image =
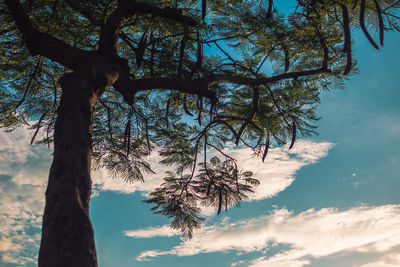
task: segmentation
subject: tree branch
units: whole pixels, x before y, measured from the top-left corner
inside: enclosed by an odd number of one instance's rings
[[[343,52],[345,52],[347,57],[346,66],[344,73],[344,75],[347,75],[350,71],[352,67],[352,54],[351,35],[350,26],[348,9],[345,5],[341,4],[342,13],[343,21],[342,26],[343,24],[344,38],[344,45]]]
[[[104,22],[96,18],[91,10],[85,9],[85,8],[81,6],[80,1],[68,0],[64,0],[64,1],[70,8],[79,13],[84,17],[92,24],[95,26],[100,26],[104,24]]]
[[[134,15],[133,11],[124,6],[124,2],[118,0],[118,6],[116,10],[109,16],[105,24],[101,28],[99,44],[99,49],[100,53],[106,54],[117,55],[119,44],[118,40],[119,38],[119,31],[122,24],[127,21],[130,17]]]
[[[376,9],[378,17],[379,27],[379,29],[380,43],[382,47],[384,44],[384,24],[382,16],[382,12],[381,8],[376,0],[374,0],[374,2]]]
[[[241,126],[238,132],[236,137],[235,144],[238,145],[240,139],[248,124],[253,120],[257,113],[259,108],[260,95],[258,87],[254,87],[253,90],[252,109],[250,113],[246,119]]]
[[[164,8],[158,8],[153,6],[146,3],[142,3],[136,2],[135,5],[135,13],[139,15],[144,15],[149,14],[153,16],[154,17],[161,17],[176,21],[190,26],[194,26],[198,25],[198,22],[190,16],[182,15],[178,9],[176,8],[172,8],[168,7]],[[126,1],[128,0],[123,0]]]
[[[19,0],[4,0],[11,13],[19,30],[25,38],[26,45],[29,51],[33,56],[40,55],[50,59],[51,60],[59,63],[65,67],[74,70],[80,67],[83,63],[88,62],[89,58],[93,56],[91,52],[75,48],[56,38],[48,34],[38,31],[32,24]]]
[[[314,75],[324,73],[330,72],[331,71],[323,68],[307,70],[302,71],[285,73],[270,77],[260,78],[250,78],[238,76],[226,75],[217,75],[208,77],[203,79],[209,86],[220,83],[230,83],[240,85],[255,86],[264,85],[272,82],[276,82],[281,80],[301,77],[304,76]]]
[[[173,90],[200,96],[201,97],[206,97],[211,99],[215,99],[215,93],[209,90],[207,83],[204,82],[204,79],[192,80],[184,80],[168,78],[150,78],[146,79],[132,80],[119,81],[114,85],[117,90],[122,94],[125,100],[130,104],[133,100],[135,95],[137,91],[158,90]]]
[[[361,0],[360,11],[359,19],[360,23],[360,26],[364,34],[372,46],[378,50],[379,50],[379,48],[378,46],[372,38],[369,33],[367,29],[366,30],[365,21],[365,12],[366,0]]]
[[[214,92],[209,89],[210,86],[221,83],[228,83],[240,85],[255,86],[265,85],[272,82],[276,82],[282,80],[330,72],[329,69],[321,68],[317,69],[286,73],[270,77],[258,78],[249,78],[240,76],[224,75],[216,75],[204,78],[191,80],[187,79],[157,78],[147,78],[136,80],[124,79],[126,80],[119,80],[114,86],[123,96],[126,102],[131,104],[137,91],[158,90],[171,90],[178,91],[211,99],[215,99],[216,96]]]
[[[164,8],[159,8],[146,3],[142,3],[134,1],[124,0],[119,0],[117,9],[108,17],[107,21],[103,27],[101,31],[99,48],[100,52],[107,54],[110,53],[117,54],[118,50],[118,33],[121,25],[134,15],[150,15],[153,17],[161,17],[173,20],[191,26],[195,26],[199,23],[191,17],[180,14],[180,10],[176,8],[172,8],[168,7]]]

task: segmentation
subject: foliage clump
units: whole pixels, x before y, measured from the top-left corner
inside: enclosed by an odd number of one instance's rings
[[[356,61],[352,52],[352,31],[360,29],[372,46],[378,49],[383,46],[385,31],[400,31],[398,23],[400,2],[393,0],[297,0],[292,8],[280,9],[280,1],[239,0],[200,0],[171,1],[149,0],[141,1],[119,0],[58,1],[42,0],[30,1],[6,0],[0,3],[0,126],[10,130],[26,125],[35,130],[31,142],[53,144],[55,127],[64,92],[59,79],[70,73],[96,77],[89,82],[97,91],[91,134],[94,164],[107,168],[112,175],[121,177],[130,182],[143,180],[143,172],[153,172],[145,158],[157,150],[162,158],[161,164],[178,167],[178,171],[166,178],[164,184],[152,193],[148,203],[155,204],[154,210],[173,219],[172,226],[181,229],[185,237],[191,237],[192,230],[200,225],[200,205],[214,207],[217,212],[239,204],[257,183],[250,172],[240,172],[234,160],[222,150],[228,142],[248,147],[262,160],[266,158],[270,147],[287,144],[292,148],[299,137],[316,134],[315,121],[319,119],[317,112],[320,91],[342,87],[349,76],[357,73]],[[208,164],[206,154],[211,150],[223,157],[224,161],[213,158]],[[38,131],[44,131],[44,138],[37,141]]]
[[[217,156],[210,159],[210,163],[199,163],[200,168],[197,175],[191,174],[183,174],[183,168],[178,168],[177,173],[168,172],[168,176],[164,178],[164,183],[150,194],[150,199],[143,201],[146,203],[155,205],[151,208],[157,214],[165,215],[169,218],[173,218],[170,226],[174,229],[180,229],[184,239],[188,239],[192,238],[194,229],[200,228],[201,222],[205,219],[201,217],[201,207],[214,207],[219,215],[223,208],[227,211],[229,207],[233,206],[240,207],[240,202],[248,198],[248,193],[254,192],[253,187],[258,185],[259,181],[251,176],[254,174],[250,171],[239,171],[234,159],[229,158],[222,162]]]

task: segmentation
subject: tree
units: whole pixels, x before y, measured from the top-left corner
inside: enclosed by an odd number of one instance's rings
[[[343,86],[343,81],[356,71],[352,51],[351,28],[360,28],[373,47],[380,49],[369,32],[376,29],[382,47],[385,30],[400,30],[397,23],[400,1],[370,0],[326,0],[298,1],[296,8],[281,15],[272,0],[266,1],[207,0],[197,1],[147,1],[109,0],[87,1],[63,0],[28,0],[22,4],[19,0],[6,0],[0,3],[1,79],[1,108],[0,126],[10,129],[34,122],[32,142],[54,144],[54,154],[48,182],[38,266],[97,266],[93,232],[88,212],[91,189],[90,176],[92,157],[96,166],[102,166],[130,182],[143,180],[142,172],[152,172],[144,157],[156,149],[163,158],[162,164],[177,166],[177,173],[170,172],[164,183],[152,193],[148,203],[154,204],[154,211],[172,218],[171,226],[182,230],[184,237],[190,238],[193,230],[201,226],[200,205],[213,206],[219,214],[222,209],[240,203],[258,182],[249,171],[241,171],[233,158],[222,150],[227,141],[248,146],[264,161],[270,145],[283,145],[289,138],[292,149],[298,135],[308,136],[315,133],[313,122],[318,119],[316,112],[320,90]],[[211,150],[220,154],[225,160],[214,157],[208,160],[207,153]],[[41,129],[45,137],[35,141]]]

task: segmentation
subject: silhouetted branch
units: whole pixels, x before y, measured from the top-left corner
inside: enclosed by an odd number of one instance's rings
[[[200,40],[200,35],[198,32],[197,41],[197,50],[196,55],[197,57],[195,65],[191,71],[191,76],[201,67],[203,55],[201,39]]]
[[[379,31],[380,43],[383,47],[384,43],[384,25],[382,15],[382,11],[380,7],[380,6],[376,0],[374,0],[374,3],[377,11],[379,26]]]
[[[202,7],[202,20],[204,21],[206,13],[207,4],[207,0],[201,0],[202,2],[201,1]]]
[[[361,0],[360,11],[360,15],[359,19],[360,23],[360,26],[364,34],[373,47],[379,50],[379,48],[378,46],[372,38],[369,33],[367,29],[366,30],[365,21],[365,1],[367,0]]]
[[[292,131],[292,138],[290,146],[289,145],[289,150],[292,149],[296,140],[296,137],[297,129],[295,120],[293,118]]]
[[[44,60],[40,57],[35,66],[34,70],[30,76],[28,83],[24,91],[24,92],[23,96],[14,109],[14,111],[18,109],[23,103],[25,100],[28,92],[30,88],[31,84],[37,73],[39,68],[43,61]]]
[[[235,144],[238,145],[239,141],[240,138],[247,126],[253,119],[258,111],[259,107],[259,102],[260,94],[259,89],[258,87],[254,87],[253,90],[252,109],[250,113],[244,122],[241,126],[237,134]]]
[[[261,68],[263,64],[264,64],[266,60],[274,49],[275,49],[276,45],[274,45],[267,54],[262,61],[258,67],[255,73],[257,74]]]
[[[345,52],[347,56],[346,67],[343,75],[347,75],[350,71],[352,67],[352,58],[351,35],[349,23],[349,15],[347,7],[345,5],[341,4],[342,13],[343,21],[344,41],[344,45],[343,52]]]
[[[109,107],[100,99],[99,101],[106,109],[107,113],[107,117],[108,131],[110,139],[112,146],[113,147],[115,146],[114,141],[113,135],[112,134],[111,117],[111,111]]]
[[[12,15],[19,30],[25,38],[25,42],[29,51],[33,56],[40,55],[59,63],[65,67],[74,70],[80,67],[84,62],[88,62],[90,58],[94,55],[94,53],[76,48],[71,46],[49,34],[38,31],[32,24],[20,2],[17,0],[5,0],[5,1]]]
[[[273,2],[273,0],[269,0],[268,4],[267,17],[268,18],[270,18],[272,14]]]
[[[48,110],[44,112],[41,116],[37,124],[37,127],[35,132],[32,138],[30,143],[33,144],[36,137],[41,127],[41,123],[44,118],[48,112]]]
[[[195,26],[199,23],[191,17],[183,15],[180,12],[177,8],[172,8],[168,7],[164,8],[159,8],[146,3],[127,0],[118,0],[118,6],[108,18],[106,22],[101,29],[99,49],[102,53],[116,55],[118,51],[118,35],[121,25],[126,22],[134,15],[150,15],[153,17],[161,17],[173,20],[191,26]]]
[[[104,24],[104,22],[96,18],[91,10],[86,9],[80,5],[83,3],[81,1],[69,0],[64,0],[64,1],[70,8],[79,13],[84,17],[89,20],[89,22],[93,24],[95,26],[100,26]]]
[[[135,80],[126,80],[119,82],[115,85],[117,89],[124,97],[124,98],[128,103],[132,101],[136,92],[140,91],[155,90],[172,90],[187,93],[201,97],[205,97],[211,99],[215,99],[216,95],[214,91],[208,90],[210,86],[221,83],[228,83],[240,85],[255,86],[266,85],[269,83],[276,82],[281,80],[313,75],[330,72],[329,69],[320,68],[316,69],[294,72],[290,72],[270,77],[250,78],[241,76],[227,75],[215,75],[199,79],[183,79],[161,78],[146,78]]]
[[[262,160],[264,162],[269,150],[270,143],[270,139],[269,132],[267,133],[266,142],[265,149],[263,153]]]

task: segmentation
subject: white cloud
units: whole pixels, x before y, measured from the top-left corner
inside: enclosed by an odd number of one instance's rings
[[[373,262],[368,263],[361,266],[359,267],[396,267],[400,266],[400,251],[396,251],[396,252],[385,255],[382,257]]]
[[[221,252],[229,250],[247,252],[266,252],[270,246],[281,245],[289,246],[289,248],[268,257],[264,256],[250,262],[248,266],[303,266],[307,264],[314,258],[319,258],[341,252],[352,252],[374,253],[379,252],[382,256],[392,248],[400,245],[400,205],[387,205],[378,207],[358,207],[343,211],[332,208],[326,208],[318,210],[311,209],[296,215],[284,208],[275,210],[270,214],[252,219],[235,222],[226,221],[215,225],[205,227],[196,232],[193,239],[179,244],[168,251],[160,251],[144,252],[137,257],[138,261],[161,255],[172,254],[179,256],[188,256],[202,253]]]
[[[0,233],[2,237],[0,241],[0,250],[2,254],[2,261],[14,262],[30,261],[35,260],[40,236],[41,217],[44,203],[44,193],[51,161],[51,151],[45,146],[29,145],[33,132],[23,128],[19,128],[11,133],[0,132]],[[257,188],[255,193],[249,196],[249,200],[258,200],[272,197],[288,187],[294,180],[295,173],[303,166],[314,163],[319,159],[327,155],[328,150],[333,146],[329,143],[317,143],[309,141],[299,140],[293,149],[288,151],[287,147],[271,148],[269,154],[264,164],[257,158],[251,158],[252,151],[248,149],[239,149],[230,147],[224,150],[237,158],[239,167],[254,171],[254,176],[261,181],[261,185]],[[148,194],[161,184],[166,171],[171,169],[158,163],[161,158],[155,154],[147,158],[156,174],[146,174],[144,183],[139,182],[130,184],[118,178],[110,178],[104,169],[100,169],[92,173],[94,184],[94,195],[106,190],[122,193],[131,193],[139,191]],[[203,209],[203,215],[210,216],[216,212],[211,209]]]
[[[244,260],[240,260],[242,261],[235,262],[231,264],[232,267],[240,265],[246,263]]]
[[[11,250],[11,248],[13,244],[11,238],[1,237],[0,242],[0,252],[8,251],[10,248]]]
[[[299,140],[291,150],[288,150],[288,146],[278,147],[271,149],[264,163],[258,158],[251,158],[252,151],[247,148],[241,149],[237,149],[229,151],[233,157],[238,159],[238,165],[242,168],[253,171],[254,177],[260,180],[260,185],[256,188],[254,193],[249,195],[249,200],[260,200],[273,197],[290,186],[293,181],[294,181],[296,172],[301,168],[307,165],[314,164],[320,159],[327,156],[329,149],[333,147],[332,143],[326,142],[318,143],[307,140]]]
[[[297,171],[304,166],[316,163],[320,159],[327,156],[328,150],[333,147],[332,143],[326,142],[318,143],[307,140],[299,140],[295,145],[293,149],[289,151],[288,146],[271,148],[264,163],[258,158],[252,157],[252,150],[247,148],[234,149],[228,145],[223,151],[229,154],[237,160],[239,168],[253,171],[254,177],[260,180],[260,185],[256,188],[254,193],[249,195],[249,200],[262,200],[276,195],[287,188],[294,181],[294,177]],[[152,191],[162,183],[166,172],[172,168],[159,164],[161,157],[153,153],[148,159],[149,162],[156,174],[144,174],[145,182],[140,184],[140,182],[129,184],[119,178],[111,179],[109,178],[106,170],[101,169],[93,173],[94,186],[96,190],[105,191],[117,191],[123,193],[132,193],[138,191],[144,192],[146,194]],[[217,154],[210,153],[209,158]],[[209,215],[210,211],[204,213]]]
[[[34,148],[27,145],[26,144],[30,142],[30,136],[28,131],[24,128],[17,128],[16,130],[10,133],[7,133],[3,131],[0,131],[1,140],[0,145],[0,162],[15,162],[17,163],[24,162],[30,157],[36,157],[36,153],[34,153],[38,150]]]
[[[128,231],[124,231],[124,234],[129,237],[138,238],[150,238],[158,236],[164,236],[169,237],[177,235],[181,234],[180,233],[180,232],[171,228],[169,225],[164,225],[161,227],[152,227],[144,229],[132,230]]]
[[[150,258],[162,255],[172,254],[168,251],[162,251],[156,250],[152,250],[150,251],[146,251],[142,253],[141,254],[141,255],[137,257],[137,260],[140,261],[149,261],[150,259]]]
[[[311,263],[310,262],[309,260],[286,259],[279,259],[275,260],[272,258],[273,259],[268,259],[265,257],[260,257],[260,258],[253,260],[250,264],[252,265],[248,265],[246,266],[257,267],[263,267],[267,266],[276,267],[301,267]]]
[[[1,239],[0,240],[1,262],[11,263],[21,265],[36,261],[36,255],[40,238],[41,216],[43,210],[45,186],[47,178],[47,173],[50,163],[50,151],[45,146],[30,146],[29,144],[32,133],[24,128],[20,128],[11,133],[0,132],[0,228]]]
[[[9,183],[2,182],[0,192],[0,234],[2,237],[0,241],[0,250],[2,253],[2,261],[26,266],[26,262],[35,261],[40,237],[40,230],[42,217],[44,189],[43,187],[26,185],[19,186],[14,184],[10,181]]]
[[[150,156],[147,159],[152,169],[156,174],[151,174],[143,173],[145,182],[128,183],[122,179],[118,177],[113,178],[108,175],[108,171],[104,169],[99,169],[93,172],[92,175],[94,190],[97,191],[114,191],[127,194],[136,192],[138,191],[143,192],[146,194],[153,191],[157,187],[161,185],[165,176],[165,172],[172,169],[168,167],[158,163],[162,159],[154,153]]]

